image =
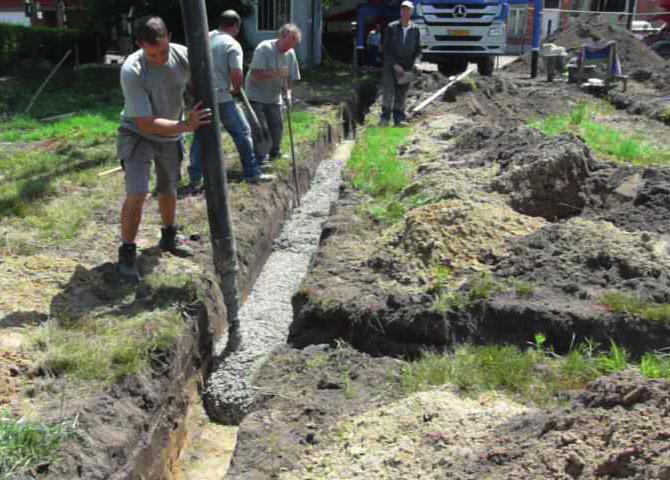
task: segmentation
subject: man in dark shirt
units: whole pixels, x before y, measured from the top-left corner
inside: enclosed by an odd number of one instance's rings
[[[400,19],[389,24],[384,32],[383,53],[384,59],[382,80],[383,88],[383,96],[382,113],[379,125],[388,126],[392,113],[395,126],[403,126],[407,124],[405,110],[406,96],[409,88],[408,73],[418,71],[416,63],[421,54],[420,33],[419,29],[411,20],[414,8],[412,1],[407,0],[402,2],[400,9]]]

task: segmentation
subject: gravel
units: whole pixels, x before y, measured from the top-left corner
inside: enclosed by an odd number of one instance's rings
[[[236,339],[220,343],[216,346],[218,358],[207,382],[203,398],[206,409],[212,419],[228,425],[237,425],[249,411],[253,403],[255,392],[253,380],[260,367],[274,349],[286,343],[289,326],[293,319],[291,299],[307,272],[312,255],[317,249],[323,223],[327,218],[332,202],[337,199],[342,169],[350,154],[354,143],[346,142],[338,146],[331,157],[321,162],[310,189],[301,199],[301,207],[297,208],[284,226],[282,234],[276,239],[272,253],[255,284],[247,301],[239,311],[240,334]]]

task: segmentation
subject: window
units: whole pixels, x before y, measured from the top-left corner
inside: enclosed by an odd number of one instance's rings
[[[514,7],[510,9],[510,14],[508,20],[508,35],[513,38],[523,38],[526,36],[528,15],[528,9],[524,7],[520,8],[514,8]]]
[[[258,0],[258,31],[277,31],[282,25],[291,21],[291,0]]]

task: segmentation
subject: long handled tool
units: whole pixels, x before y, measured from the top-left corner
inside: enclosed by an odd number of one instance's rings
[[[292,167],[294,180],[296,199],[297,205],[300,206],[300,196],[297,173],[295,152],[294,143],[293,133],[292,129],[291,110],[292,110],[288,95],[288,87],[287,82],[285,82],[283,88],[284,103],[286,104],[287,120],[289,132],[289,137],[291,150],[292,160]]]
[[[261,122],[250,103],[244,89],[240,89],[240,96],[243,102],[245,112],[251,126],[255,153],[261,155],[266,155],[270,151],[272,143],[271,137],[266,125],[265,122]]]

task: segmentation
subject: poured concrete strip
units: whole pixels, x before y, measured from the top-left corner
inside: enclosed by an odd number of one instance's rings
[[[345,142],[337,147],[330,158],[321,162],[310,189],[303,197],[301,207],[295,210],[285,225],[281,235],[275,242],[274,250],[254,286],[246,303],[239,311],[240,328],[237,347],[233,352],[224,351],[227,345],[217,344],[217,354],[221,355],[208,379],[203,397],[205,408],[212,419],[228,425],[238,425],[251,407],[254,397],[253,379],[259,368],[274,349],[286,342],[288,330],[293,318],[291,299],[306,274],[312,254],[317,249],[323,223],[327,218],[332,203],[337,198],[341,171],[351,154],[354,142]]]

